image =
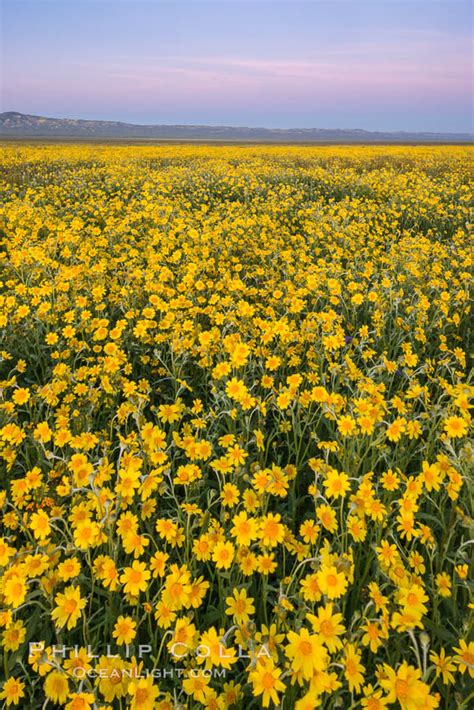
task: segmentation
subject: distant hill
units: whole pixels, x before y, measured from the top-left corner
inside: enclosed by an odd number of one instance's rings
[[[322,129],[318,128],[298,129],[286,129],[193,125],[142,125],[113,121],[63,119],[24,114],[17,112],[0,112],[0,138],[34,138],[131,139],[226,141],[241,141],[283,143],[458,143],[471,143],[474,135],[466,133],[393,132],[378,132],[359,129]]]

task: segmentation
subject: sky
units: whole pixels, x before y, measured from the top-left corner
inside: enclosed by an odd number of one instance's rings
[[[230,125],[276,127],[361,128],[369,130],[472,131],[472,5],[470,0],[85,0],[1,0],[1,76],[0,109],[57,117],[117,120],[138,123]]]

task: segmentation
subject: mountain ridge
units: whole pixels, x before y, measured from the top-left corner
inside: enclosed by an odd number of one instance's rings
[[[75,119],[55,118],[12,111],[0,113],[0,138],[84,138],[188,140],[235,141],[290,142],[326,143],[324,142],[391,143],[417,142],[422,143],[473,143],[473,134],[465,133],[401,131],[370,131],[363,129],[291,128],[274,128],[235,126],[220,126],[172,124],[137,124],[118,121],[105,121],[90,119]]]

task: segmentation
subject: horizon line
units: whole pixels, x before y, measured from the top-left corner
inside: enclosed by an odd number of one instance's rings
[[[356,131],[365,133],[398,134],[424,134],[435,135],[439,134],[456,136],[463,135],[474,136],[474,129],[462,131],[430,130],[400,129],[382,130],[384,129],[368,129],[357,127],[331,127],[305,126],[276,127],[260,125],[256,126],[232,124],[204,123],[138,123],[116,119],[78,118],[67,116],[47,116],[42,114],[30,113],[14,110],[8,110],[0,112],[0,117],[6,114],[50,120],[69,121],[80,121],[94,123],[118,123],[126,126],[147,127],[174,127],[197,128],[215,128],[260,130],[281,132],[290,131]]]

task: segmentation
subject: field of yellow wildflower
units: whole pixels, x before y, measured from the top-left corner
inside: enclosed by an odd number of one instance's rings
[[[258,708],[466,709],[473,706],[474,646],[472,639],[472,448],[469,409],[469,285],[473,258],[469,234],[471,152],[465,147],[347,147],[47,145],[8,144],[2,147],[0,247],[0,707],[144,710]]]

